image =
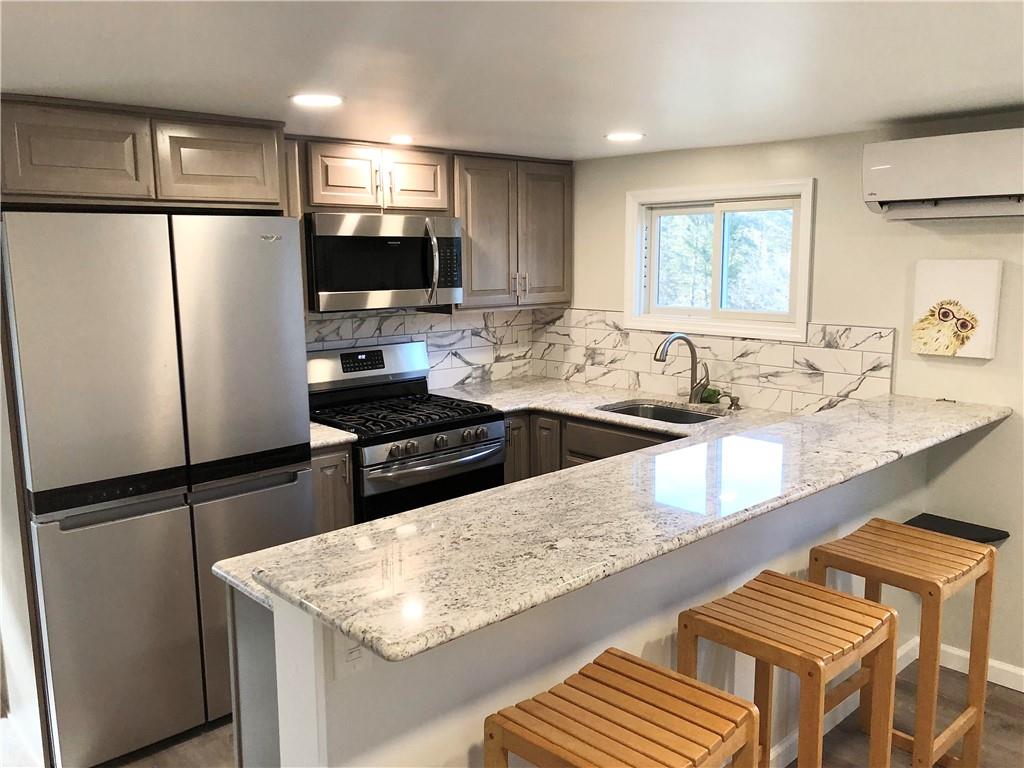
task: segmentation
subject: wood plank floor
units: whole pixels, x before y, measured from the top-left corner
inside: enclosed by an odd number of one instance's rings
[[[231,723],[221,721],[106,764],[103,768],[234,768]],[[1024,694],[1003,687],[990,684],[988,690],[982,768],[1024,768]],[[867,739],[857,728],[855,716],[851,716],[830,732],[824,741],[825,768],[867,768]],[[960,711],[966,696],[966,675],[943,668],[940,683],[939,719],[941,727],[951,722]],[[899,675],[896,694],[896,726],[904,730],[912,731],[916,683],[916,662],[909,666]],[[909,755],[895,750],[892,768],[907,768],[911,765]],[[795,761],[789,768],[796,768]]]

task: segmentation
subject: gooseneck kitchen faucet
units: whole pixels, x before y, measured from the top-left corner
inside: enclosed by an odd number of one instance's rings
[[[701,363],[702,373],[699,382],[697,374],[697,354],[695,346],[692,341],[685,333],[675,332],[667,336],[658,346],[654,354],[654,361],[659,362],[666,362],[669,349],[674,342],[681,340],[687,345],[690,355],[690,387],[688,403],[700,403],[704,392],[710,383],[707,363]]]

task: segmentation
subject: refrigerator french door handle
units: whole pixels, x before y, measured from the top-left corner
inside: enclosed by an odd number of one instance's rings
[[[189,504],[199,504],[224,500],[251,494],[295,485],[303,475],[310,473],[311,469],[307,465],[300,468],[276,469],[239,479],[210,484],[203,488],[191,492],[188,497]]]
[[[439,244],[435,232],[432,221],[430,217],[426,217],[425,220],[427,232],[430,238],[432,251],[433,263],[433,272],[431,286],[427,300],[431,304],[435,302],[438,288],[440,264],[439,263]]]

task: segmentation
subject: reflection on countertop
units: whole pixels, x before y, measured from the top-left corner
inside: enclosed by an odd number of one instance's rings
[[[638,564],[909,455],[1007,417],[1011,409],[887,395],[822,412],[756,425],[743,418],[724,418],[686,428],[694,436],[550,474],[218,563],[214,570],[225,580],[245,591],[249,573],[256,584],[318,618],[389,660],[404,659]],[[457,391],[467,398],[488,399],[469,387]],[[495,398],[488,400],[501,408],[509,406]]]

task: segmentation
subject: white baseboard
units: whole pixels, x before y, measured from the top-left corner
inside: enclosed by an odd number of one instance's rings
[[[988,681],[1018,691],[1024,692],[1024,668],[1015,666],[996,660],[989,659]],[[787,766],[797,757],[798,733],[793,732],[772,747],[771,766]],[[969,652],[943,643],[940,654],[940,666],[964,673],[968,672]],[[825,733],[829,731],[858,708],[859,697],[851,696],[825,716]],[[897,651],[896,673],[901,671],[918,657],[919,637],[915,636],[900,646]]]

